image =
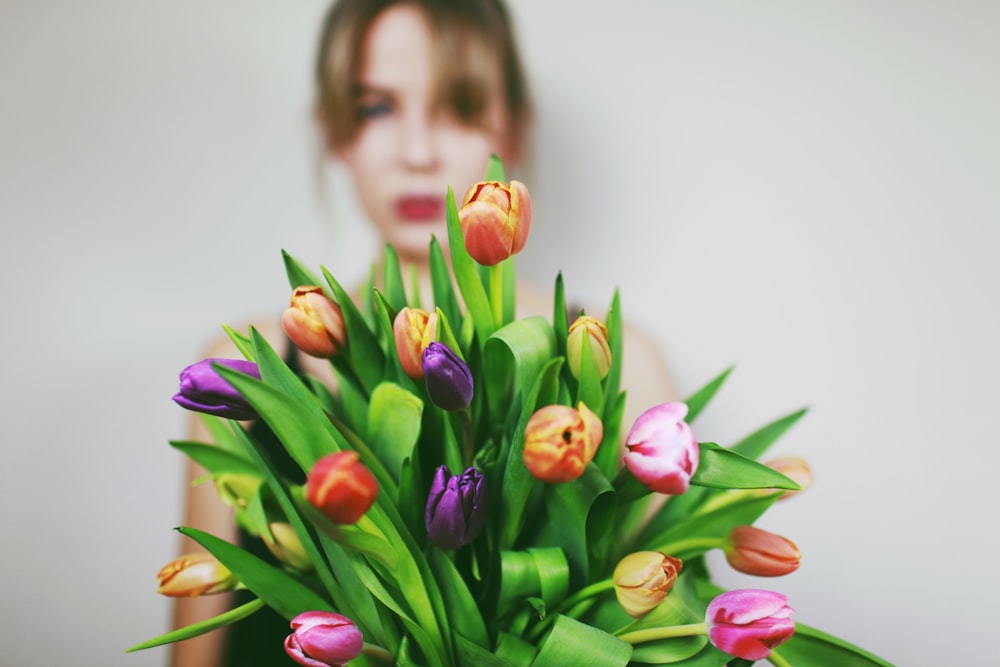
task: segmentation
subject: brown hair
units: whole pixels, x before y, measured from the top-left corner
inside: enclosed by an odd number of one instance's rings
[[[346,146],[357,136],[361,123],[356,108],[356,85],[361,62],[361,45],[370,26],[377,16],[388,7],[401,3],[412,5],[424,12],[437,49],[438,93],[441,105],[470,126],[483,123],[493,95],[500,94],[509,123],[509,143],[515,154],[522,148],[530,123],[530,103],[526,81],[516,46],[509,15],[501,0],[338,0],[329,9],[323,24],[315,65],[316,115],[325,133],[329,147],[334,149]]]

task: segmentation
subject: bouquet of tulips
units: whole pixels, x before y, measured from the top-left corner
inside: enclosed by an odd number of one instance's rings
[[[626,394],[621,389],[622,323],[617,292],[603,322],[583,314],[569,319],[561,277],[556,279],[553,317],[514,317],[513,255],[525,245],[530,224],[530,199],[524,184],[505,181],[501,163],[492,161],[485,181],[469,189],[460,208],[449,190],[447,204],[450,266],[435,239],[430,242],[434,308],[426,311],[406,285],[391,246],[387,248],[380,290],[371,285],[370,298],[358,306],[325,268],[322,280],[287,254],[283,257],[294,295],[282,321],[289,339],[303,353],[331,360],[337,389],[294,373],[259,332],[227,330],[246,360],[207,359],[184,370],[176,402],[205,414],[216,443],[172,442],[207,469],[243,528],[265,542],[275,558],[269,561],[195,528],[179,528],[209,552],[178,558],[160,571],[160,592],[169,595],[200,595],[246,587],[257,598],[218,617],[137,645],[132,650],[179,641],[240,620],[267,604],[291,622],[284,650],[299,665],[462,665],[558,667],[584,665],[670,664],[687,667],[746,665],[762,658],[780,666],[887,665],[885,661],[828,634],[794,621],[786,596],[770,590],[723,590],[713,583],[703,555],[721,548],[732,568],[771,578],[797,569],[801,555],[792,541],[752,526],[773,503],[798,491],[810,475],[799,458],[757,463],[772,443],[804,414],[802,410],[774,421],[730,447],[697,441],[690,426],[726,379],[727,370],[685,401],[651,406],[631,425],[622,424]],[[275,466],[273,451],[244,424],[249,419],[265,423],[306,480],[299,484]]]

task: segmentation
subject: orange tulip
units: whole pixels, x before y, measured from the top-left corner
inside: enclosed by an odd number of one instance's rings
[[[437,326],[437,312],[431,313],[418,308],[404,307],[396,316],[393,323],[393,333],[398,357],[405,374],[416,381],[424,377],[423,362],[422,358],[424,349],[435,339]]]
[[[507,184],[495,181],[479,182],[468,190],[458,213],[466,248],[471,256],[481,265],[492,266],[521,251],[525,245],[530,228],[531,210],[529,193],[525,185],[517,180]]]
[[[344,320],[340,307],[324,295],[321,286],[298,286],[293,292],[289,307],[282,316],[282,326],[286,334],[296,347],[308,355],[320,358],[332,358],[346,345],[346,336]]]
[[[745,525],[735,527],[730,531],[727,543],[724,549],[726,559],[733,568],[743,573],[758,576],[779,576],[790,573],[799,567],[801,554],[796,545],[788,539],[752,526]]]
[[[529,420],[525,429],[524,463],[531,474],[539,480],[550,483],[563,483],[579,478],[588,464],[592,460],[603,437],[603,425],[601,420],[581,401],[577,409],[563,405],[548,405],[536,411]]]
[[[212,555],[206,552],[182,555],[163,567],[158,574],[158,592],[163,595],[173,597],[194,597],[234,590],[239,583],[238,579]]]

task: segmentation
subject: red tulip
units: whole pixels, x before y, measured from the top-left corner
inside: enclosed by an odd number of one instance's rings
[[[521,251],[526,243],[530,227],[531,210],[529,193],[524,184],[518,181],[512,181],[508,184],[495,181],[478,183],[468,190],[458,213],[467,251],[481,265],[492,266]]]
[[[308,475],[306,486],[306,493],[308,501],[332,521],[339,524],[354,524],[364,515],[375,501],[378,491],[378,484],[371,472],[359,461],[358,454],[353,451],[343,451],[324,456],[317,461]]]

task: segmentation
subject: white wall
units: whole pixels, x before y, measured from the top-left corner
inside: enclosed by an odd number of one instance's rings
[[[539,107],[534,235],[521,263],[527,275],[547,285],[561,267],[572,296],[603,304],[620,284],[626,316],[659,341],[684,394],[735,361],[738,370],[698,427],[699,438],[728,443],[772,418],[807,404],[813,411],[776,449],[807,456],[818,478],[813,490],[770,511],[760,525],[795,539],[805,554],[801,571],[777,581],[743,580],[717,567],[724,583],[776,588],[790,595],[799,620],[845,636],[903,666],[977,664],[983,660],[1000,590],[995,564],[996,453],[1000,272],[994,257],[1000,242],[1000,105],[998,5],[988,2],[669,2],[664,0],[588,3],[517,0],[513,4]],[[0,278],[5,312],[0,483],[4,531],[0,592],[2,665],[163,665],[164,650],[125,656],[121,649],[167,629],[168,603],[154,593],[154,572],[172,555],[180,500],[182,459],[165,441],[182,436],[186,417],[170,400],[179,368],[194,360],[218,326],[281,307],[287,296],[278,251],[281,247],[352,282],[371,242],[341,199],[346,189],[335,174],[325,205],[316,194],[315,148],[308,122],[310,55],[323,2],[4,0],[0,5]]]

